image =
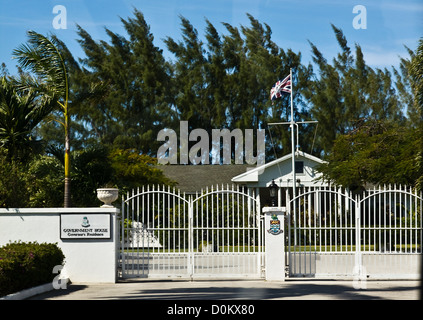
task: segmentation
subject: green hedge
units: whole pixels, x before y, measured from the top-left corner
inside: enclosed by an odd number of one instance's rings
[[[20,242],[14,242],[6,245],[0,248],[0,296],[7,295],[25,289],[51,282],[56,275],[52,273],[54,266],[63,264],[65,258],[62,251],[56,244],[31,242],[26,243]]]

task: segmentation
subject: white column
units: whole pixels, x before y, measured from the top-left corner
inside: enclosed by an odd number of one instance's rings
[[[264,207],[263,212],[265,215],[265,255],[266,269],[265,276],[268,281],[285,281],[285,245],[284,218],[286,211],[286,207]]]

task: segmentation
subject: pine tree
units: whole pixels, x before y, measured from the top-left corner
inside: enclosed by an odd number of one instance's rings
[[[181,16],[181,29],[183,41],[177,42],[168,37],[165,42],[170,52],[175,55],[176,60],[173,64],[174,76],[172,80],[172,85],[175,95],[175,105],[180,120],[188,120],[191,128],[202,128],[207,130],[210,126],[210,121],[214,114],[208,103],[206,93],[207,86],[205,72],[206,60],[204,54],[203,43],[198,37],[198,32],[187,19]]]
[[[154,38],[141,12],[135,9],[133,18],[121,19],[129,38],[119,35],[106,28],[110,42],[103,41],[95,42],[89,34],[82,28],[78,26],[79,41],[87,57],[81,60],[84,72],[73,75],[80,78],[79,82],[81,86],[90,83],[96,86],[90,89],[94,95],[85,103],[80,104],[77,111],[81,119],[87,122],[92,134],[104,144],[124,149],[130,148],[145,153],[151,153],[156,150],[158,146],[155,142],[158,131],[174,120],[174,116],[171,108],[173,92],[170,85],[170,67],[163,57],[162,50],[154,45]]]
[[[189,120],[190,129],[201,127],[211,133],[212,128],[245,129],[252,129],[267,128],[267,122],[288,120],[290,112],[289,94],[273,105],[269,100],[269,92],[274,83],[289,73],[290,68],[294,68],[294,73],[296,85],[295,98],[295,113],[296,119],[309,116],[307,106],[301,95],[301,88],[307,85],[307,80],[311,75],[311,68],[301,65],[301,54],[296,54],[291,50],[285,51],[277,46],[271,39],[272,30],[269,26],[261,23],[249,14],[250,26],[234,27],[227,23],[223,23],[228,33],[220,35],[210,21],[206,20],[205,43],[200,39],[198,32],[186,18],[181,17],[181,23],[182,41],[178,42],[168,37],[166,41],[168,49],[176,56],[173,64],[174,74],[174,87],[177,91],[175,106],[182,120]],[[279,156],[289,151],[290,147],[289,131],[285,127],[281,136],[276,133],[274,142],[277,147]],[[303,127],[304,139],[308,144],[311,140],[309,127]]]
[[[423,190],[423,37],[419,42],[416,52],[412,57],[411,62],[409,66],[409,72],[411,80],[411,88],[414,96],[413,103],[414,110],[416,110],[414,121],[414,123],[417,123],[419,142],[419,146],[416,157],[418,164],[419,176],[417,180],[416,185],[420,190]]]
[[[343,127],[348,129],[344,133],[333,130],[336,136],[329,150],[327,158],[328,162],[320,167],[323,177],[330,181],[353,189],[364,187],[367,183],[378,184],[406,184],[422,189],[423,165],[422,157],[423,151],[422,126],[423,120],[419,103],[417,85],[419,77],[412,73],[417,70],[421,70],[421,66],[413,69],[413,64],[418,64],[419,49],[414,52],[409,49],[410,59],[402,58],[399,71],[393,68],[393,75],[389,70],[373,69],[365,65],[359,46],[357,46],[355,68],[351,69],[349,74],[354,75],[350,80],[345,76],[339,55],[335,61],[337,73],[343,81],[344,85],[339,96],[345,103],[349,118],[344,119]],[[353,88],[353,95],[348,96],[347,90]],[[407,110],[408,118],[404,117],[403,110]],[[314,86],[326,78],[322,76]]]
[[[342,31],[333,25],[331,25],[341,50],[331,64],[324,58],[322,54],[314,44],[310,43],[313,55],[313,61],[317,65],[319,74],[303,93],[312,106],[311,113],[314,118],[319,121],[318,143],[325,154],[330,152],[335,140],[339,135],[346,134],[354,130],[366,119],[403,121],[402,105],[396,93],[391,73],[387,70],[373,69],[365,64],[365,60],[360,45],[355,45],[355,54],[353,54]]]

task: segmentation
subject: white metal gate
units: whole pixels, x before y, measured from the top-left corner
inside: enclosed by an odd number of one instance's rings
[[[369,190],[360,194],[353,194],[345,190],[331,187],[300,188],[300,195],[290,201],[288,206],[289,218],[288,228],[287,251],[290,277],[343,277],[347,276],[373,278],[402,278],[407,279],[420,277],[420,265],[422,245],[422,221],[423,199],[422,194],[407,188],[394,186]]]
[[[165,277],[197,278],[201,277],[230,278],[261,277],[263,265],[262,234],[262,222],[260,218],[260,203],[253,190],[236,186],[207,188],[196,194],[185,194],[175,189],[163,186],[146,186],[133,191],[122,202],[120,235],[121,241],[120,255],[121,277],[138,277],[160,278]]]

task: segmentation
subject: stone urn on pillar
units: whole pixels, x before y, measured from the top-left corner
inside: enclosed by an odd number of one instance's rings
[[[113,208],[112,203],[118,199],[119,189],[117,188],[98,188],[97,191],[97,198],[104,203],[101,207],[104,208]]]

